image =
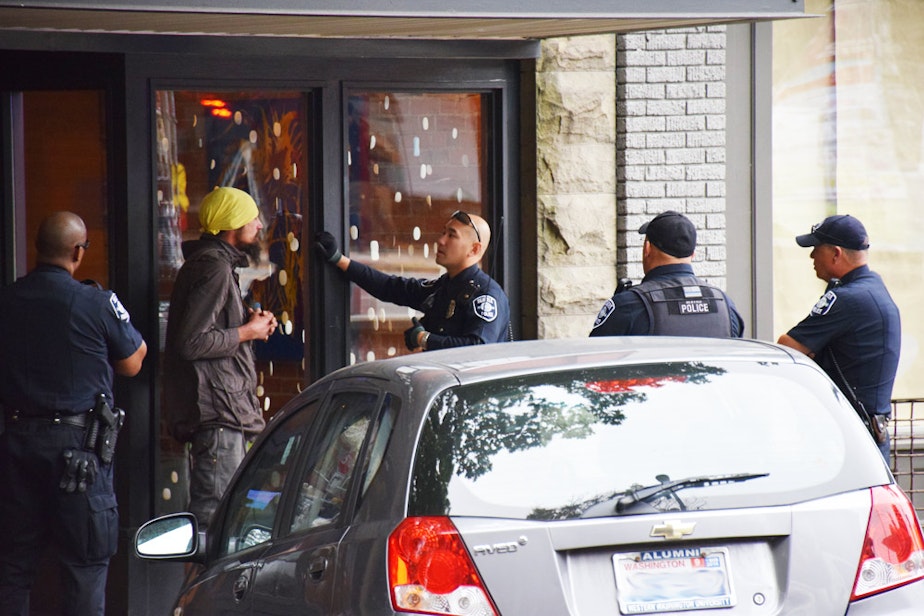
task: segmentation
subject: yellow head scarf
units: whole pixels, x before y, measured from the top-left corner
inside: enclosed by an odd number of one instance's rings
[[[222,231],[239,229],[259,216],[259,211],[253,198],[247,193],[239,189],[228,187],[218,187],[205,196],[200,205],[199,212],[199,219],[203,231],[215,235]]]

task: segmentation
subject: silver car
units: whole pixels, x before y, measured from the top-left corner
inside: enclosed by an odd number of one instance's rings
[[[207,531],[199,534],[194,517],[179,513],[147,523],[138,532],[134,547],[141,558],[195,561],[172,614],[361,615],[424,614],[491,615],[745,614],[754,615],[920,615],[924,609],[924,542],[916,515],[860,420],[832,382],[807,357],[785,348],[756,341],[648,337],[516,342],[425,353],[345,367],[314,383],[277,414],[246,458]]]

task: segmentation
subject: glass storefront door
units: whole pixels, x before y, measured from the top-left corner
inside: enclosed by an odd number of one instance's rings
[[[182,241],[199,238],[198,203],[214,186],[233,186],[249,192],[259,205],[265,228],[264,242],[251,267],[241,272],[242,294],[246,303],[258,303],[275,313],[281,326],[268,343],[257,342],[258,396],[267,420],[303,387],[312,372],[307,351],[311,334],[305,304],[309,260],[314,258],[308,220],[319,220],[320,204],[309,204],[309,158],[312,140],[311,95],[296,91],[241,91],[157,90],[155,95],[157,188],[156,195],[160,349],[163,343],[173,282],[183,262]],[[385,91],[354,88],[345,90],[343,115],[345,192],[343,198],[350,256],[393,275],[435,279],[444,272],[435,262],[435,243],[452,212],[459,209],[487,217],[495,204],[491,203],[489,146],[491,94],[468,91]],[[353,363],[404,354],[403,331],[410,326],[411,310],[376,300],[351,284],[348,328],[333,339],[348,350],[347,361]],[[186,449],[160,427],[158,513],[182,510],[186,505]],[[312,298],[312,305],[324,305],[324,298]]]
[[[156,197],[158,265],[159,323],[161,352],[169,308],[169,300],[176,274],[183,262],[182,243],[201,236],[197,207],[204,196],[217,186],[231,186],[248,192],[258,204],[264,228],[260,252],[251,256],[251,266],[240,272],[242,297],[248,305],[259,304],[276,315],[280,327],[268,342],[254,342],[257,356],[258,395],[266,420],[298,392],[307,371],[305,349],[307,335],[304,314],[305,264],[303,247],[304,217],[308,207],[308,94],[289,91],[217,91],[157,90],[155,100],[156,122]],[[160,512],[182,510],[186,505],[186,449],[173,439],[162,425],[160,436]]]
[[[468,92],[390,92],[357,90],[350,93],[347,100],[348,168],[348,190],[350,257],[386,272],[400,276],[431,279],[441,276],[443,269],[435,263],[435,244],[452,212],[460,210],[487,217],[487,149],[485,133],[487,95]],[[349,347],[349,363],[373,360],[408,353],[402,337],[416,311],[377,300],[354,285],[351,289]]]

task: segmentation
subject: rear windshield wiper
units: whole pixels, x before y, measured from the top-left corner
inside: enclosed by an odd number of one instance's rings
[[[622,513],[637,503],[645,502],[664,492],[671,492],[681,509],[685,509],[682,502],[673,493],[679,490],[691,487],[700,487],[713,486],[746,481],[757,478],[766,477],[770,473],[741,473],[735,474],[704,476],[696,476],[672,481],[665,475],[659,475],[658,479],[662,482],[654,485],[629,490],[616,500],[615,513]]]

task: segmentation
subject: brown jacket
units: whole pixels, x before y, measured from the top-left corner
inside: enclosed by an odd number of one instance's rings
[[[185,262],[177,275],[170,301],[164,356],[164,408],[171,434],[182,442],[188,441],[199,426],[225,426],[241,430],[250,437],[257,434],[265,425],[256,395],[256,375],[252,342],[240,343],[237,329],[247,319],[247,310],[242,300],[236,268],[248,265],[243,253],[219,238],[206,234],[199,240],[183,242]]]

